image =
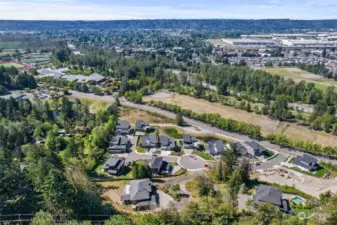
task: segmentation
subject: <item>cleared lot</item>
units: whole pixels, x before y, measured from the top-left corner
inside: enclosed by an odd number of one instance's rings
[[[308,141],[325,146],[332,146],[337,147],[337,137],[323,132],[313,131],[315,130],[310,130],[304,127],[294,126],[296,125],[291,125],[287,127],[283,130],[283,134],[293,139],[297,140]]]
[[[315,83],[317,88],[322,89],[324,89],[328,87],[328,86],[332,86],[337,87],[337,82],[332,79],[330,79],[324,78],[318,75],[300,69],[298,68],[276,67],[274,68],[261,68],[265,71],[287,78],[291,78],[296,82],[305,81],[313,83]]]
[[[194,112],[201,113],[218,113],[223,117],[245,122],[261,126],[261,130],[263,134],[269,134],[274,132],[278,126],[278,122],[270,119],[268,117],[261,115],[257,115],[253,113],[249,113],[242,110],[236,109],[232,107],[228,106],[221,105],[220,103],[213,103],[206,101],[202,99],[197,99],[189,96],[176,94],[166,94],[158,93],[154,95],[150,96],[143,97],[144,101],[152,101],[150,100],[161,101],[167,103],[175,104],[180,106],[185,109],[189,109]]]

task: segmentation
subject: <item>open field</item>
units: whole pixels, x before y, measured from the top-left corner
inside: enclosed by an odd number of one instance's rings
[[[333,146],[337,147],[337,137],[326,133],[317,131],[311,130],[305,127],[296,126],[294,125],[290,125],[285,128],[282,133],[287,136],[294,140],[311,141],[311,142],[325,146]]]
[[[292,78],[295,82],[299,82],[303,80],[307,82],[310,82],[315,84],[316,88],[321,89],[325,89],[329,86],[337,87],[337,82],[332,79],[322,78],[321,76],[302,70],[298,68],[293,68],[281,67],[271,68],[267,67],[269,68],[262,68],[262,70],[287,78]]]
[[[128,120],[131,124],[135,124],[137,120],[142,120],[148,123],[152,123],[156,124],[163,123],[174,123],[176,122],[172,120],[157,114],[141,110],[133,108],[126,107],[122,107],[122,109],[120,112],[120,119],[123,120]]]
[[[20,42],[14,42],[16,41],[10,42],[2,42],[1,40],[0,44],[0,48],[11,49],[18,49],[20,45]]]
[[[278,122],[270,119],[267,117],[262,115],[258,115],[241,110],[228,106],[221,105],[220,103],[212,103],[201,99],[197,99],[189,96],[176,94],[172,95],[168,95],[164,98],[164,94],[159,93],[154,95],[143,97],[144,101],[151,101],[149,100],[161,101],[167,103],[175,104],[181,106],[182,108],[189,109],[197,113],[218,113],[223,117],[245,122],[261,126],[261,130],[263,134],[269,134],[274,132],[278,126]]]
[[[220,39],[209,39],[208,42],[215,46],[220,45],[225,45],[225,43]]]
[[[12,67],[12,66],[16,68],[23,68],[24,66],[22,64],[14,62],[0,62],[0,66],[8,67]]]

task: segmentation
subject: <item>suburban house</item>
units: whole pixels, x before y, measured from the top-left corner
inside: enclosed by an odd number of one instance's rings
[[[128,150],[130,144],[128,138],[124,136],[118,135],[113,137],[112,137],[109,143],[109,146],[107,151],[111,154],[126,153]]]
[[[137,120],[135,126],[135,130],[139,132],[147,132],[149,129],[150,128],[149,123],[146,123],[142,120]]]
[[[177,149],[177,145],[174,139],[173,138],[169,138],[166,136],[161,136],[159,137],[160,141],[161,150],[168,151],[176,151]]]
[[[136,180],[132,180],[129,186],[128,184],[125,188],[125,194],[121,196],[121,201],[125,204],[132,204],[132,206],[133,210],[148,209],[152,209],[156,207],[157,205],[156,197],[155,196],[152,189],[152,185],[150,179],[146,179]]]
[[[316,171],[318,167],[318,162],[316,158],[310,155],[306,154],[305,154],[301,156],[298,156],[294,159],[292,163],[298,168],[305,171],[312,172]]]
[[[155,148],[159,147],[159,142],[157,134],[153,133],[147,136],[143,136],[142,139],[141,143],[141,147],[146,148]]]
[[[279,207],[282,212],[288,213],[292,214],[293,212],[289,204],[288,200],[282,198],[282,193],[281,189],[268,186],[264,185],[261,185],[255,188],[255,192],[253,196],[253,202],[259,205],[265,203],[269,203],[278,207]]]
[[[131,126],[129,122],[124,120],[121,120],[117,122],[116,129],[116,133],[122,135],[126,135],[130,133]]]
[[[265,148],[255,141],[247,141],[245,142],[237,142],[236,145],[236,150],[243,155],[247,155],[248,154],[254,156],[262,156],[264,151],[265,151]]]
[[[153,174],[164,175],[169,174],[171,169],[171,164],[165,161],[164,161],[162,157],[153,157],[149,163],[149,167],[150,167]]]
[[[183,147],[186,149],[199,149],[200,145],[199,141],[195,138],[197,137],[192,137],[188,135],[183,135]]]
[[[119,175],[122,171],[123,170],[125,165],[125,161],[123,159],[115,158],[109,158],[104,164],[102,167],[103,171],[111,175]]]
[[[213,156],[222,155],[224,153],[225,149],[224,144],[222,140],[217,140],[215,141],[209,141],[207,146],[206,149],[206,153],[209,155],[215,155]]]

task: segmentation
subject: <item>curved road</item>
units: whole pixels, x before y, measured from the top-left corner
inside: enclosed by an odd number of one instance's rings
[[[225,131],[202,122],[185,117],[184,116],[184,121],[188,124],[200,128],[201,130],[200,132],[211,135],[219,135],[231,140],[240,142],[247,141],[251,141],[254,140],[245,135]],[[128,101],[124,97],[120,97],[120,105],[127,106],[140,109],[146,111],[157,113],[168,118],[175,119],[177,114],[164,110],[151,106],[143,104],[138,104]],[[303,152],[298,151],[287,148],[282,147],[271,143],[267,141],[258,141],[262,146],[266,148],[280,153],[289,156],[294,156],[303,155]],[[93,94],[83,93],[75,91],[70,91],[74,97],[92,99],[100,101],[111,102],[111,103],[115,100],[110,96],[98,96]],[[326,158],[322,156],[314,156],[321,161],[327,162],[328,163],[337,164],[337,160],[333,160]]]

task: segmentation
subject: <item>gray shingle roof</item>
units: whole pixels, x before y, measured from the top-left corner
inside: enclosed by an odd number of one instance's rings
[[[102,167],[102,169],[106,170],[109,169],[114,169],[118,170],[119,169],[123,166],[124,162],[124,160],[117,158],[109,158],[104,164]]]
[[[214,141],[210,141],[208,142],[207,151],[208,154],[217,155],[222,154],[224,151],[224,144],[222,140],[218,140]]]
[[[130,123],[128,121],[124,120],[121,120],[117,122],[116,128],[119,129],[129,129],[130,127]]]
[[[141,180],[133,180],[130,182],[130,186],[129,191],[131,201],[138,201],[143,200],[150,199],[152,188],[150,179],[143,179]]]
[[[316,158],[310,155],[306,154],[305,154],[301,156],[297,156],[293,161],[293,164],[300,166],[307,169],[307,170],[311,171],[316,169],[317,168],[317,164],[318,162]]]
[[[120,145],[126,145],[128,144],[128,140],[127,137],[119,135],[112,137],[109,144],[111,145],[109,146]]]
[[[280,189],[264,185],[262,185],[257,187],[256,187],[254,196],[253,197],[254,201],[260,203],[264,202],[265,203],[270,203],[279,206],[281,206],[282,202],[282,192]]]

